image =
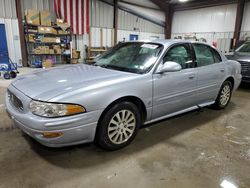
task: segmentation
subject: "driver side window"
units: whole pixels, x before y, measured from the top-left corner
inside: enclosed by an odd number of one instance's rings
[[[170,48],[165,55],[163,59],[163,61],[164,63],[168,61],[172,61],[177,63],[181,65],[182,69],[185,69],[194,67],[194,66],[191,53],[188,45],[184,44],[180,44]]]

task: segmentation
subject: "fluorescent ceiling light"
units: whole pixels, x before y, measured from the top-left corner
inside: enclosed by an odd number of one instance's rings
[[[179,2],[187,2],[189,0],[179,0]]]

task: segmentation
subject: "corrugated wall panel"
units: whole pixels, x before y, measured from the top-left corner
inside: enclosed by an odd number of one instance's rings
[[[242,25],[241,30],[244,31],[250,31],[250,2],[247,2],[245,5],[245,7],[244,12]]]
[[[99,27],[112,28],[113,26],[113,8],[112,6],[98,0],[91,0],[90,6],[90,10],[91,16],[90,14],[91,22],[91,26],[94,27]]]
[[[139,38],[137,39],[142,40],[146,39],[144,40],[150,39],[148,40],[159,39],[164,39],[165,35],[164,34],[160,34],[148,32],[140,32],[125,30],[118,30],[118,41],[123,41],[125,38],[125,41],[129,41],[129,38],[130,34],[137,35],[138,35]]]
[[[119,10],[118,13],[119,16],[118,21],[118,29],[123,30],[129,30],[133,31],[136,27],[137,30],[138,28],[140,32],[145,32],[163,34],[164,32],[164,27],[160,26],[149,21],[141,18],[125,11],[121,10]]]
[[[16,7],[15,0],[0,0],[0,18],[11,19],[16,19]]]
[[[19,63],[19,61],[21,58],[21,52],[20,41],[18,25],[18,20],[16,19],[6,19],[0,18],[0,23],[5,25],[6,34],[8,50],[9,56],[12,61],[16,63]]]
[[[28,9],[44,10],[48,10],[53,12],[54,10],[54,1],[52,0],[20,0],[21,2],[22,8],[22,12],[23,16],[25,14],[25,10]]]
[[[118,28],[121,29],[134,31],[134,28],[138,28],[141,32],[162,33],[163,35],[164,31],[164,28],[158,25],[146,20],[127,12],[120,9],[119,8],[118,15]],[[102,2],[98,0],[91,0],[91,26],[94,27],[113,28],[113,6],[110,5],[106,3]]]
[[[172,33],[178,33],[199,32],[227,32],[234,31],[237,5],[235,4],[231,4],[229,5],[219,6],[199,9],[182,11],[178,11],[174,13],[173,22]]]

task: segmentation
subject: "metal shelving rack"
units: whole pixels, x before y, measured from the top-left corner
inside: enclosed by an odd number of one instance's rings
[[[39,33],[38,31],[38,27],[49,27],[54,29],[58,31],[63,29],[58,26],[49,26],[37,25],[25,23],[24,25],[24,29],[26,41],[28,60],[28,61],[29,66],[32,66],[32,62],[37,61],[41,61],[41,62],[45,59],[49,58],[54,60],[56,64],[61,64],[62,62],[66,63],[70,63],[71,57],[71,45],[72,37],[70,31],[70,27],[65,30],[69,32],[68,34],[64,34],[44,33]],[[60,46],[62,50],[61,54],[53,53],[55,54],[47,53],[40,53],[38,54],[33,52],[34,49],[39,46],[46,46],[53,47],[53,45],[58,45]],[[39,38],[43,38],[44,37],[55,37],[60,38],[60,42],[45,42],[39,41]],[[29,40],[29,34],[33,34],[35,38],[35,42]],[[37,32],[31,32],[28,30],[37,30]],[[65,50],[66,50],[70,53],[65,54]]]

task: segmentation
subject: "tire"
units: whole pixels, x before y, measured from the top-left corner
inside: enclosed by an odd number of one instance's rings
[[[16,78],[17,75],[16,72],[12,71],[10,73],[11,78]]]
[[[229,81],[225,81],[222,85],[216,100],[215,104],[213,106],[217,109],[223,109],[227,107],[230,101],[232,93],[232,88],[233,90],[232,83]]]
[[[109,109],[104,115],[102,119],[100,121],[97,129],[95,141],[97,145],[106,150],[111,150],[111,151],[120,149],[130,144],[134,139],[136,135],[141,124],[141,116],[136,105],[130,102],[123,102],[116,104]],[[119,119],[120,116],[120,121]]]
[[[6,79],[10,79],[11,77],[9,73],[7,72],[5,72],[3,76],[5,80]]]

